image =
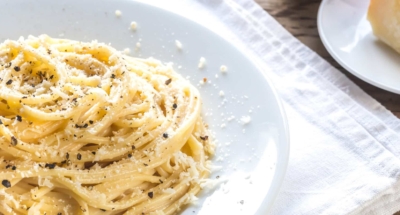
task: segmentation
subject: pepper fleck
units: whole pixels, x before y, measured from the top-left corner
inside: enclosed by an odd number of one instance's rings
[[[177,104],[175,102],[172,107],[173,107],[174,111],[177,107]]]
[[[88,121],[90,122],[88,123],[93,124],[93,121],[91,120]]]
[[[18,144],[18,140],[13,136],[11,138],[11,145],[16,146]]]
[[[132,154],[128,154],[128,157],[131,158],[132,156]]]
[[[169,79],[165,81],[165,84],[168,85],[172,82],[172,79]]]
[[[151,198],[153,198],[153,192],[148,192],[148,196]]]
[[[5,179],[3,180],[2,181],[2,185],[7,188],[11,187],[11,185],[10,181],[9,181]]]
[[[3,123],[0,119],[0,125],[3,124]]]
[[[77,155],[77,159],[80,160],[81,160],[81,154],[79,152]]]
[[[8,85],[12,84],[13,81],[10,79],[6,82],[6,85]]]
[[[96,155],[96,152],[94,151],[90,153],[94,154],[92,155]]]
[[[131,146],[132,150],[135,150],[136,147],[133,145],[132,144],[132,148]]]
[[[69,159],[69,153],[66,153],[66,159]]]
[[[107,210],[103,209],[99,209],[104,212]]]
[[[81,125],[75,124],[75,128],[87,128],[89,126],[86,122],[84,125]]]
[[[16,170],[16,166],[12,166],[11,170],[12,168],[12,170]]]
[[[159,180],[162,185],[163,182],[160,178]]]
[[[116,77],[115,74],[112,74],[111,77],[112,78],[114,79]]]
[[[6,167],[6,169],[10,168],[12,165],[8,164]]]
[[[17,121],[22,122],[22,117],[20,115],[16,115],[16,117]]]
[[[16,66],[15,65],[14,69],[17,73],[18,72],[20,71],[20,67]]]
[[[56,165],[56,163],[49,163],[51,164],[46,163],[45,166],[45,168],[54,169]]]
[[[61,215],[63,214],[59,212],[58,214],[57,212],[57,215]]]
[[[167,133],[163,133],[163,137],[166,138],[168,138],[168,134]]]
[[[200,135],[200,139],[205,141],[208,140],[208,136],[203,136],[205,137],[201,136]]]

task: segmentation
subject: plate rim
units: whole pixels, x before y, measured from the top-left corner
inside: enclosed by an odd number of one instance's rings
[[[327,38],[323,27],[322,26],[322,14],[323,14],[328,1],[329,0],[322,0],[322,1],[319,7],[317,17],[317,27],[320,38],[324,46],[328,52],[336,62],[340,65],[347,71],[358,78],[376,87],[396,94],[400,94],[400,88],[398,89],[393,88],[386,85],[385,84],[366,77],[356,70],[347,65],[345,61],[343,61],[339,55],[334,51],[331,44]]]

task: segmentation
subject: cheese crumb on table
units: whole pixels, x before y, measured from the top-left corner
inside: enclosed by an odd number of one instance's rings
[[[219,92],[219,96],[223,97],[225,95],[223,91],[222,90]]]
[[[205,64],[206,61],[204,57],[201,57],[199,61],[198,68],[200,69],[204,68]]]
[[[139,42],[136,43],[136,48],[140,49],[139,48],[141,47],[141,43]]]
[[[116,10],[115,13],[116,16],[119,17],[123,14],[122,13],[120,10]]]

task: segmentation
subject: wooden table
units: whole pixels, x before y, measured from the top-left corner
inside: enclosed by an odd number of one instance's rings
[[[400,95],[395,94],[375,87],[359,79],[348,72],[335,61],[327,51],[323,45],[319,36],[317,26],[317,13],[321,0],[255,0],[261,7],[271,15],[282,25],[299,40],[316,52],[335,67],[341,71],[368,94],[378,101],[400,119]],[[394,215],[400,215],[399,211]]]
[[[317,28],[317,16],[318,8],[322,0],[254,0],[271,15],[291,33],[302,42],[316,52],[335,67],[341,71],[368,94],[378,101],[400,119],[400,95],[395,94],[375,87],[359,79],[348,72],[335,61],[327,51],[323,45],[320,39]]]

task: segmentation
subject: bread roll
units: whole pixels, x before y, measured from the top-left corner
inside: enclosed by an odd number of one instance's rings
[[[370,3],[368,13],[368,19],[371,24],[373,31],[374,35],[400,53],[400,1],[396,0],[371,0]]]

